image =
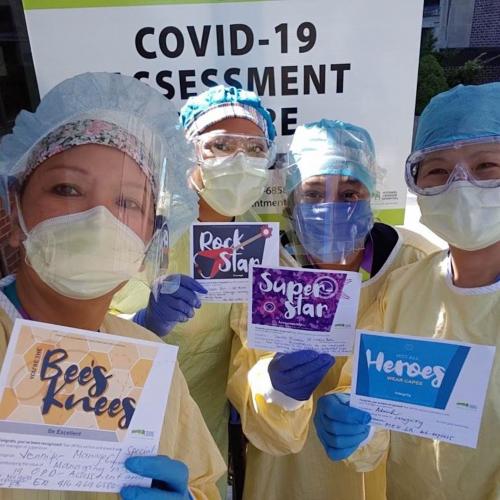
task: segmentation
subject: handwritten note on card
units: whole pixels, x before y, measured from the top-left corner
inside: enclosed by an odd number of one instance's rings
[[[123,463],[128,456],[156,454],[176,357],[177,348],[164,344],[22,320],[16,320],[0,375],[0,447],[2,454],[0,473],[0,488],[10,488],[118,492],[124,484],[150,485],[150,480],[131,474],[124,468]]]

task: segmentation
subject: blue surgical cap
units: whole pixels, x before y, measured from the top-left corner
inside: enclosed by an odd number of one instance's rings
[[[159,187],[157,203],[159,212],[167,216],[171,241],[185,231],[198,215],[198,195],[187,186],[186,173],[190,167],[194,154],[178,125],[176,110],[169,101],[151,87],[129,76],[111,73],[84,73],[63,81],[45,95],[35,112],[21,111],[17,117],[12,133],[3,137],[0,143],[0,177],[2,181],[4,207],[8,206],[7,187],[12,180],[22,180],[31,154],[35,147],[52,132],[65,124],[77,123],[83,120],[102,120],[116,125],[141,141],[153,161],[152,172]]]
[[[500,82],[487,84],[465,86],[459,85],[450,90],[435,96],[424,110],[419,120],[414,147],[414,151],[419,151],[430,148],[437,148],[462,141],[474,141],[480,139],[500,136]]]
[[[368,132],[362,128],[342,121],[323,119],[322,120],[297,127],[290,148],[290,164],[286,176],[286,189],[289,194],[302,182],[310,177],[320,175],[340,175],[353,177],[363,183],[372,194],[375,188],[377,170],[374,144]]]
[[[220,85],[209,89],[201,94],[190,98],[180,111],[180,122],[189,137],[202,132],[211,125],[230,117],[239,117],[251,120],[261,128],[269,140],[274,140],[276,133],[271,115],[262,104],[260,98],[253,92],[233,87],[227,87]]]

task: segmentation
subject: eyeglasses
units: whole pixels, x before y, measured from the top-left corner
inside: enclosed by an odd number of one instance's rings
[[[459,143],[447,148],[431,149],[414,153],[408,158],[406,165],[406,179],[409,189],[416,194],[429,196],[439,194],[447,190],[454,181],[461,181],[465,180],[480,187],[493,188],[500,186],[500,141],[490,141],[478,143]]]
[[[235,156],[239,151],[251,157],[269,159],[270,163],[274,158],[274,143],[263,137],[246,135],[219,133],[215,132],[201,135],[194,140],[198,158],[202,159]]]

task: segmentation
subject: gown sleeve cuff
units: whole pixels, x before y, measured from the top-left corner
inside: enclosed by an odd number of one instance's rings
[[[375,434],[376,428],[375,426],[371,425],[370,428],[368,436],[359,444],[358,448],[361,448],[370,443],[373,438]]]

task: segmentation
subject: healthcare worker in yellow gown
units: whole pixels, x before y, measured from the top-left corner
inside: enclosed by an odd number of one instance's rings
[[[181,111],[180,118],[188,139],[194,143],[197,163],[188,176],[191,184],[199,195],[199,220],[203,222],[226,222],[249,219],[250,215],[245,213],[263,194],[268,177],[268,170],[274,159],[274,146],[275,130],[269,113],[254,93],[231,87],[218,86],[208,90],[198,96],[190,98]],[[231,303],[201,303],[199,297],[205,289],[189,276],[189,231],[186,231],[170,252],[169,271],[182,274],[180,287],[175,293],[161,294],[157,302],[145,288],[124,288],[115,298],[112,305],[114,312],[132,313],[143,307],[134,317],[134,321],[163,337],[166,342],[179,346],[179,363],[188,383],[191,393],[201,410],[206,422],[224,457],[227,457],[229,408],[225,392],[233,333],[229,320]],[[221,494],[225,492],[225,481],[220,481]]]
[[[487,393],[477,449],[391,432],[387,469],[388,500],[431,500],[498,500],[500,496],[500,451],[498,436],[500,424],[500,155],[500,83],[479,86],[459,86],[435,97],[423,112],[419,122],[414,149],[407,162],[406,177],[409,188],[416,193],[422,215],[421,222],[450,244],[448,249],[434,254],[389,276],[376,301],[361,320],[360,326],[367,329],[496,346],[496,354]],[[356,467],[358,458],[362,455],[363,467],[375,467],[380,457],[380,448],[372,449],[371,442],[361,447],[355,437],[369,428],[369,415],[347,406],[352,367],[350,362],[345,368],[336,394],[321,397],[315,419],[316,427],[327,454],[334,460],[346,458]],[[389,435],[385,430],[374,434],[384,435],[389,445]]]
[[[181,197],[177,199],[187,220],[196,218],[196,198],[183,182],[187,159],[187,145],[176,128],[176,112],[161,95],[146,85],[130,77],[106,73],[86,73],[64,81],[46,94],[34,114],[24,111],[19,114],[12,134],[5,136],[0,145],[0,171],[2,186],[8,187],[14,203],[11,207],[12,230],[9,243],[19,249],[21,257],[17,273],[0,280],[0,361],[4,358],[13,323],[17,317],[158,342],[157,336],[138,325],[107,314],[112,297],[129,279],[140,278],[150,285],[166,270],[163,263],[166,252],[167,224],[175,229],[172,189]],[[131,471],[154,480],[151,489],[130,485],[120,490],[123,500],[188,498],[219,499],[216,482],[225,472],[224,463],[196,405],[190,396],[184,377],[176,366],[156,456],[138,456],[127,459],[124,466]],[[33,499],[45,500],[117,498],[117,494],[1,489],[1,500]],[[3,191],[3,206],[8,208],[9,192]]]
[[[249,441],[244,499],[297,500],[348,500],[385,498],[385,473],[383,464],[375,472],[364,475],[342,463],[333,463],[325,455],[312,425],[311,417],[318,398],[337,384],[345,358],[330,359],[313,351],[302,351],[284,355],[246,349],[247,307],[239,304],[232,311],[232,327],[238,334],[233,343],[233,357],[228,385],[228,396],[241,415],[243,430]],[[360,127],[339,121],[323,120],[299,127],[294,134],[291,146],[291,163],[286,173],[287,211],[291,229],[281,251],[281,264],[285,266],[360,271],[363,279],[359,312],[363,313],[373,301],[390,271],[420,259],[435,248],[430,243],[414,234],[373,221],[370,200],[374,192],[378,173],[373,142],[367,131]]]

